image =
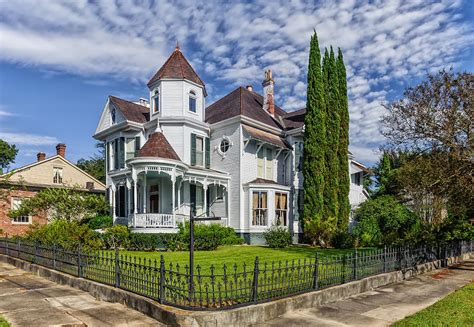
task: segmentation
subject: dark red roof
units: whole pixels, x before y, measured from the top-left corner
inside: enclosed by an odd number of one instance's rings
[[[163,78],[167,78],[186,79],[200,85],[205,86],[204,82],[200,78],[193,68],[189,63],[182,53],[179,48],[176,48],[167,60],[159,70],[155,74],[150,80],[147,85],[150,86],[155,82]]]
[[[149,108],[141,105],[112,96],[109,96],[109,99],[112,104],[120,110],[120,111],[127,120],[136,122],[141,123],[146,123],[149,119]]]
[[[137,157],[156,157],[160,158],[176,160],[180,161],[179,157],[174,150],[167,140],[163,133],[159,132],[154,132],[156,133],[151,134],[148,140],[140,150]]]
[[[288,130],[301,127],[304,125],[304,119],[306,112],[306,108],[304,108],[299,110],[287,113],[283,118],[283,122],[285,126],[286,129]]]
[[[251,181],[247,184],[268,184],[281,185],[286,186],[288,185],[280,184],[272,180],[265,179],[261,178],[257,178],[257,179]]]
[[[245,125],[242,126],[244,130],[251,138],[263,141],[264,142],[269,143],[281,148],[291,149],[291,147],[286,140],[279,136],[271,133],[260,130],[256,128]]]
[[[279,107],[275,105],[275,118],[269,115],[263,108],[263,96],[247,89],[243,87],[240,87],[215,102],[206,108],[206,122],[212,124],[238,115],[242,115],[273,127],[282,128],[284,127],[278,122],[279,120],[278,116],[283,116],[287,113]]]

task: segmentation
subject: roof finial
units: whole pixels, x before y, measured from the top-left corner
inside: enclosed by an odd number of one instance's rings
[[[180,49],[179,43],[177,39],[176,42],[176,46],[175,51],[179,51]]]

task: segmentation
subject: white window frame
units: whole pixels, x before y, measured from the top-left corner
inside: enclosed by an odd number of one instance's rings
[[[194,90],[190,90],[188,93],[188,111],[194,114],[197,114],[198,109],[198,105],[197,100],[198,99],[197,94]],[[194,99],[195,103],[195,111],[192,111],[190,105],[191,98],[192,99]]]
[[[159,114],[161,109],[161,99],[159,89],[155,90],[154,94],[152,98],[152,114]],[[158,99],[158,101],[155,100]]]
[[[229,138],[230,137],[224,136],[216,147],[219,154],[223,157],[225,157],[233,145],[233,144]],[[223,152],[221,148],[224,141],[228,143],[228,147],[227,151]]]
[[[274,211],[275,209],[275,224],[277,225],[277,219],[278,215],[277,212],[281,213],[282,212],[284,211],[285,213],[283,224],[277,226],[280,226],[288,227],[288,218],[289,196],[288,192],[276,191],[274,193],[275,206]],[[277,195],[286,195],[286,209],[278,209],[276,203]]]
[[[273,149],[271,147],[261,146],[257,154],[257,176],[258,178],[262,178],[268,180],[274,180],[274,169],[273,165],[274,165],[273,161],[274,153]],[[259,171],[262,167],[263,171],[261,174]],[[260,162],[264,166],[259,168],[260,164]],[[269,159],[269,152],[271,156],[271,159]]]
[[[197,135],[196,136],[196,149],[195,147],[196,155],[196,165],[194,166],[200,167],[204,167],[205,163],[205,137],[204,137]],[[199,138],[202,142],[202,146],[200,150],[198,148],[198,140]],[[198,160],[198,154],[201,153],[201,156],[202,160],[200,163]]]
[[[53,165],[53,184],[63,184],[63,168],[61,167],[54,167]],[[58,179],[55,178],[59,177],[58,178]]]
[[[29,215],[27,216],[13,217],[11,220],[12,224],[19,225],[28,225],[32,223],[32,217]],[[12,197],[11,200],[11,207],[13,210],[18,208],[23,200],[22,198],[14,197]],[[26,217],[28,218],[28,222],[16,221],[14,220],[17,218],[23,218]],[[15,201],[19,201],[20,203],[17,205],[16,206]]]
[[[251,223],[252,227],[267,227],[268,225],[269,211],[269,192],[265,190],[266,191],[260,190],[252,190],[251,201],[251,219],[252,217]],[[266,205],[264,208],[262,205],[263,203],[261,198],[261,194],[262,194],[265,193],[266,195]],[[257,207],[254,207],[254,194],[258,194]],[[256,210],[257,212],[258,217],[256,217],[254,222],[254,213]],[[256,224],[255,222],[261,222],[262,218],[263,220],[263,224]]]

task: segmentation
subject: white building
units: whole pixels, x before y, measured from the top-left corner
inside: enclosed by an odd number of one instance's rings
[[[127,224],[135,232],[176,232],[178,224],[188,219],[192,206],[198,215],[213,215],[223,217],[221,223],[232,227],[249,242],[256,243],[262,242],[261,235],[264,230],[275,224],[286,226],[297,235],[301,233],[299,217],[302,182],[301,165],[303,125],[305,110],[287,113],[273,102],[274,86],[271,71],[266,71],[263,83],[263,95],[254,92],[251,86],[238,88],[206,108],[205,99],[207,95],[205,85],[177,47],[168,59],[147,84],[150,92],[150,101],[143,99],[133,103],[109,95],[94,137],[106,143],[107,183],[109,200],[113,208],[114,223]],[[350,163],[351,183],[350,202],[355,207],[368,197],[361,186],[365,167],[351,158]]]

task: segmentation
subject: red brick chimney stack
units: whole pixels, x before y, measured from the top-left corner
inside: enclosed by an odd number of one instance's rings
[[[266,69],[264,73],[264,81],[262,82],[263,90],[263,109],[267,111],[270,115],[274,116],[275,109],[274,104],[274,81],[272,77],[272,72],[270,69]]]
[[[61,143],[56,146],[57,155],[59,155],[63,157],[64,158],[65,158],[66,146],[66,144],[62,143]]]
[[[37,161],[39,162],[45,160],[45,156],[46,156],[44,152],[41,152],[37,153]]]

